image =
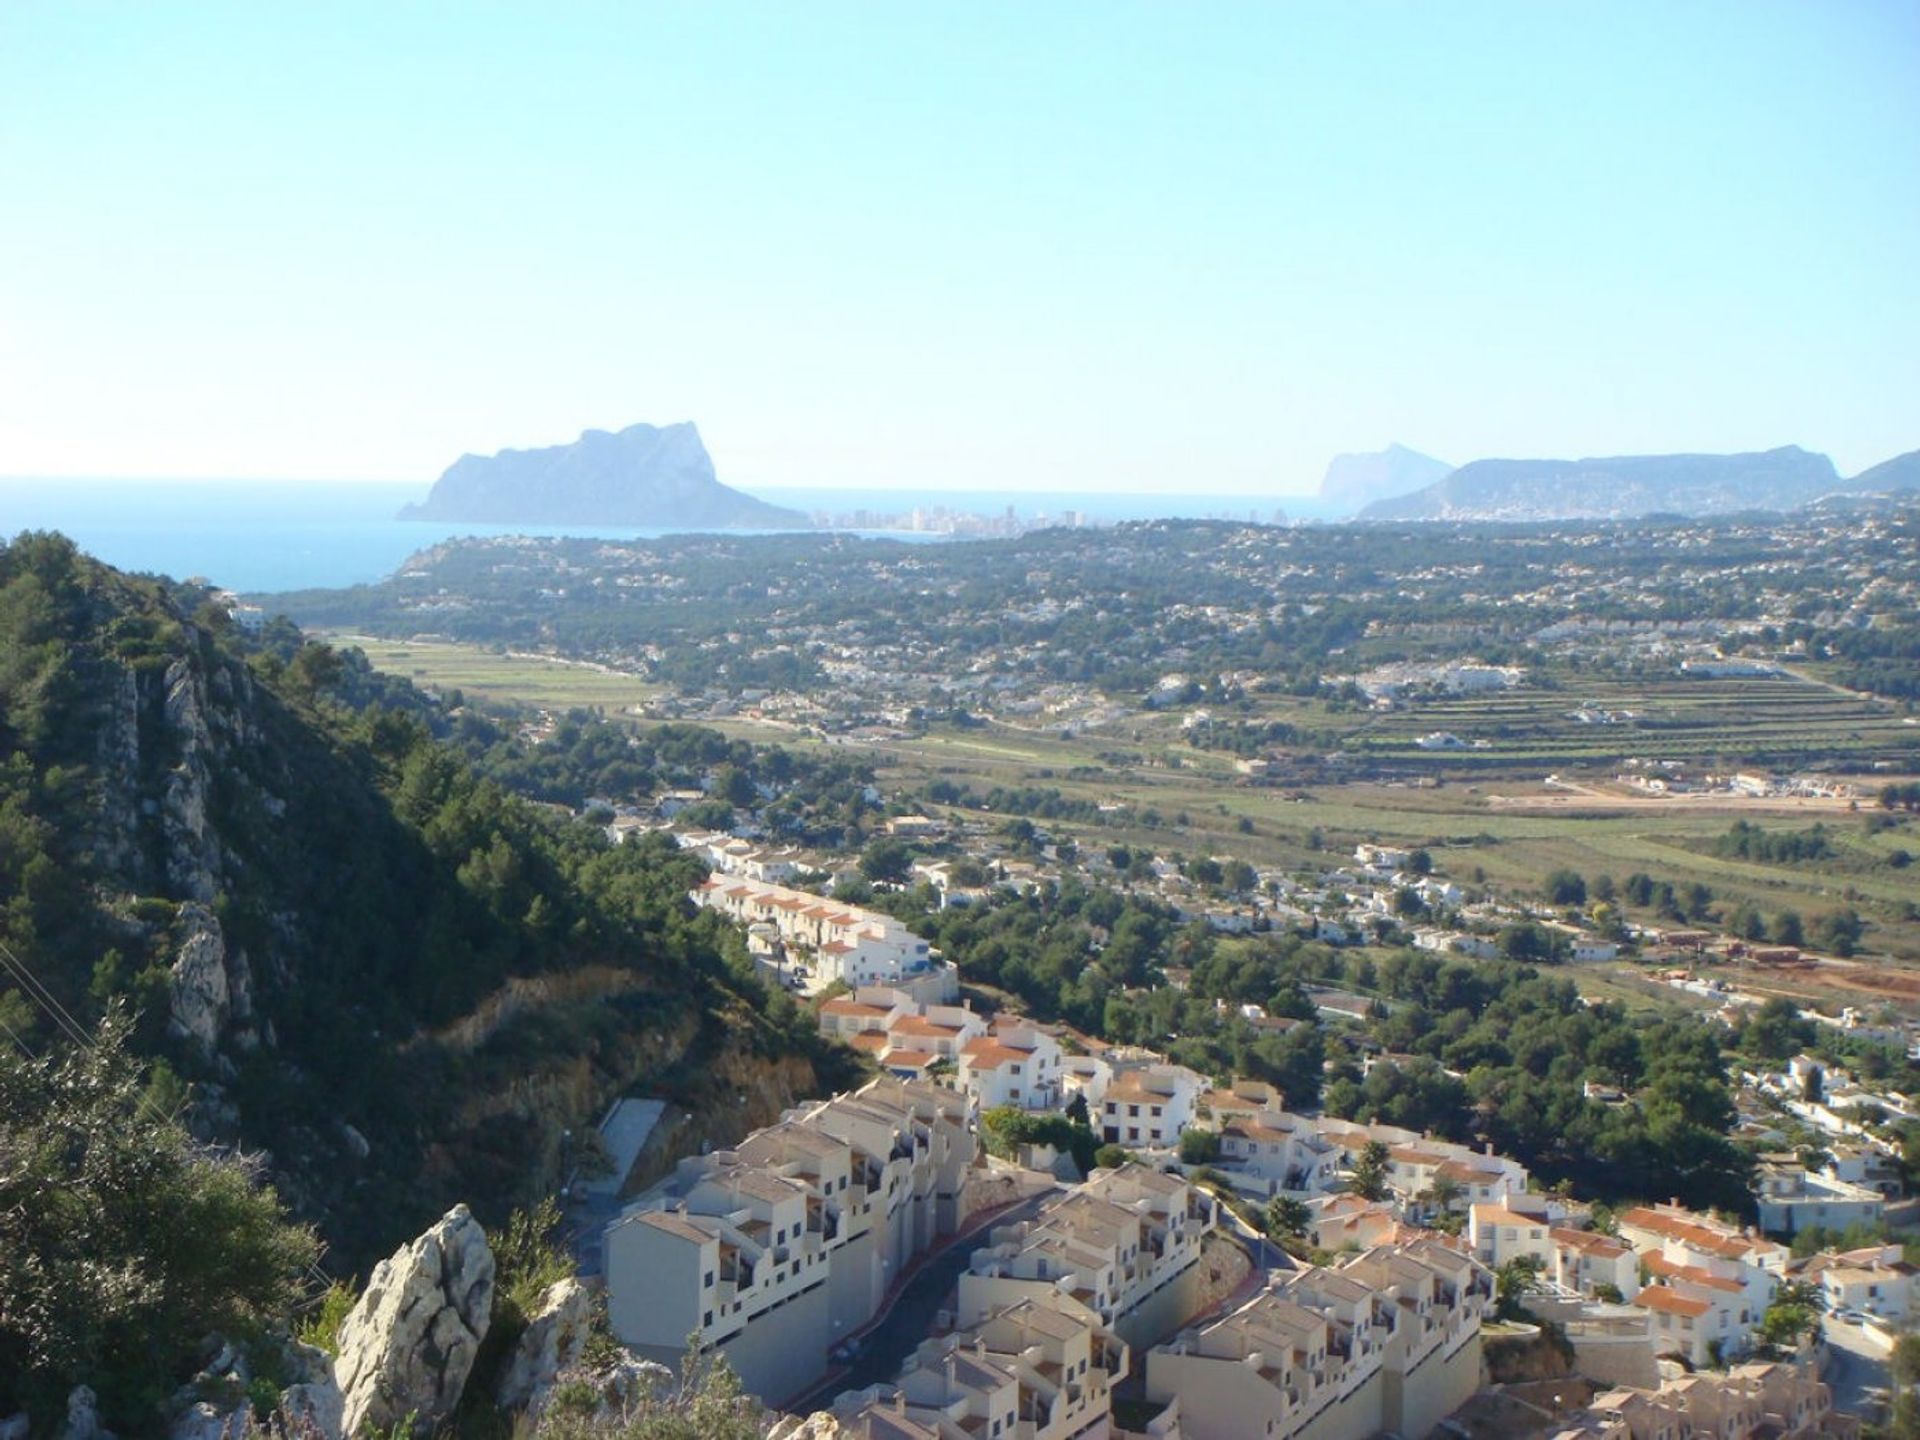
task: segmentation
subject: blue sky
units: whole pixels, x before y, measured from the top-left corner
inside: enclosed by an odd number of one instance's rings
[[[1830,451],[1845,474],[1920,443],[1920,8],[1912,3],[1562,4],[633,4],[0,3],[0,473],[429,479],[461,452],[570,440],[583,427],[696,419],[724,478],[739,484],[1283,494],[1313,488],[1330,454],[1400,441],[1446,458],[1805,446]]]

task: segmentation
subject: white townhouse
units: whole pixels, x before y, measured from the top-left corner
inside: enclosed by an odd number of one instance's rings
[[[908,1263],[961,1223],[964,1181],[978,1148],[966,1100],[950,1090],[880,1078],[853,1093],[792,1110],[777,1124],[753,1133],[733,1149],[683,1160],[672,1176],[636,1199],[606,1230],[607,1313],[616,1338],[640,1355],[671,1365],[680,1361],[690,1335],[727,1355],[748,1391],[775,1403],[819,1380],[835,1340],[869,1321]]]
[[[1377,1247],[1337,1269],[1312,1268],[1270,1278],[1269,1287],[1231,1313],[1155,1347],[1147,1354],[1146,1391],[1149,1400],[1178,1401],[1182,1434],[1189,1440],[1352,1440],[1385,1432],[1422,1440],[1477,1389],[1481,1362],[1480,1329],[1491,1295],[1490,1275],[1470,1258],[1430,1240]]]
[[[957,1049],[958,1083],[982,1111],[1007,1105],[1026,1110],[1052,1110],[1062,1105],[1062,1052],[1055,1038],[1034,1026],[1000,1021],[989,1033],[971,1036]]]
[[[1160,1061],[1156,1063],[1117,1065],[1096,1112],[1095,1128],[1106,1141],[1131,1148],[1166,1149],[1177,1145],[1181,1133],[1193,1122],[1198,1101],[1208,1088],[1205,1079],[1187,1067]]]
[[[966,1325],[1024,1296],[1056,1293],[1080,1305],[1122,1335],[1151,1335],[1191,1314],[1203,1268],[1199,1265],[1206,1235],[1218,1222],[1217,1203],[1183,1178],[1136,1164],[1113,1170],[1096,1170],[1087,1182],[1048,1204],[1034,1219],[994,1229],[988,1245],[975,1252],[959,1283],[959,1320]]]

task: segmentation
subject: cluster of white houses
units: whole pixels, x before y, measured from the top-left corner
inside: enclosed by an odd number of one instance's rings
[[[750,953],[782,982],[812,995],[837,984],[852,987],[882,985],[899,988],[923,1003],[949,1002],[958,995],[957,969],[932,953],[929,943],[893,917],[774,883],[735,877],[711,876],[690,895],[696,904],[718,910],[745,925]]]
[[[987,1020],[967,1007],[925,1003],[912,990],[877,984],[822,1002],[818,1016],[821,1031],[871,1055],[882,1069],[903,1078],[948,1077],[982,1110],[1008,1106],[1031,1111],[1058,1111],[1078,1097],[1086,1100],[1091,1127],[1105,1140],[1139,1150],[1170,1150],[1195,1118],[1208,1082],[1200,1075],[1148,1051],[1115,1046],[1098,1054],[1066,1054],[1053,1033],[1021,1020]]]
[[[1829,1386],[1821,1382],[1809,1356],[1786,1361],[1760,1361],[1731,1366],[1725,1373],[1690,1374],[1664,1382],[1656,1388],[1620,1388],[1603,1391],[1553,1436],[1551,1440],[1685,1440],[1689,1437],[1711,1437],[1715,1440],[1850,1440],[1861,1431],[1860,1417],[1835,1411]]]

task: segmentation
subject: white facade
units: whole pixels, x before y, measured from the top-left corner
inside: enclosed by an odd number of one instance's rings
[[[1180,1134],[1193,1122],[1198,1101],[1208,1088],[1203,1078],[1187,1067],[1166,1063],[1118,1065],[1097,1110],[1094,1127],[1106,1141],[1132,1148],[1167,1149],[1177,1145]]]
[[[1145,1389],[1150,1400],[1177,1400],[1186,1440],[1351,1440],[1386,1432],[1421,1440],[1477,1389],[1481,1362],[1480,1327],[1492,1293],[1488,1272],[1463,1255],[1429,1241],[1379,1247],[1335,1270],[1313,1268],[1271,1278],[1269,1288],[1230,1314],[1148,1352]]]
[[[1026,1295],[1057,1293],[1088,1309],[1106,1326],[1121,1325],[1197,1269],[1206,1233],[1218,1222],[1216,1204],[1208,1194],[1178,1178],[1136,1164],[1096,1172],[1086,1183],[1048,1205],[1034,1220],[994,1229],[989,1245],[976,1252],[959,1284],[960,1322],[966,1325]]]
[[[883,1078],[854,1093],[790,1111],[780,1123],[752,1134],[733,1150],[683,1160],[674,1175],[639,1198],[607,1228],[606,1247],[608,1315],[617,1339],[652,1359],[675,1364],[691,1334],[726,1354],[749,1391],[775,1402],[819,1379],[833,1341],[869,1320],[908,1262],[960,1223],[962,1187],[977,1146],[965,1100],[950,1091]]]
[[[946,1002],[958,997],[958,972],[932,954],[929,943],[889,916],[828,900],[810,893],[750,879],[711,877],[690,894],[696,904],[721,911],[748,926],[770,924],[776,928],[792,972],[807,992],[815,993],[837,983],[852,987],[883,985],[907,988],[922,1002]]]
[[[1043,1031],[1029,1025],[999,1024],[990,1033],[969,1039],[958,1051],[958,1077],[960,1085],[982,1111],[1007,1106],[1028,1110],[1052,1110],[1062,1105],[1062,1055],[1058,1041]]]

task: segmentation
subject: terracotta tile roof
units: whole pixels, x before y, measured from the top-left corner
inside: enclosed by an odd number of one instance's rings
[[[883,1018],[892,1012],[887,1008],[862,1002],[841,996],[824,1002],[820,1008],[821,1015],[850,1016],[869,1018]]]
[[[959,1034],[961,1026],[941,1024],[921,1016],[910,1016],[901,1017],[891,1028],[894,1034],[934,1038],[950,1038]]]
[[[1664,1286],[1649,1286],[1640,1290],[1632,1303],[1651,1310],[1686,1316],[1696,1317],[1706,1314],[1712,1306],[1706,1301],[1682,1296]]]
[[[1557,1226],[1550,1229],[1550,1236],[1555,1242],[1584,1253],[1604,1258],[1615,1258],[1631,1252],[1633,1247],[1617,1238],[1595,1232]]]
[[[1031,1052],[1011,1048],[989,1037],[977,1037],[963,1045],[961,1052],[965,1064],[976,1070],[995,1070],[1008,1063],[1024,1061],[1031,1058]]]

